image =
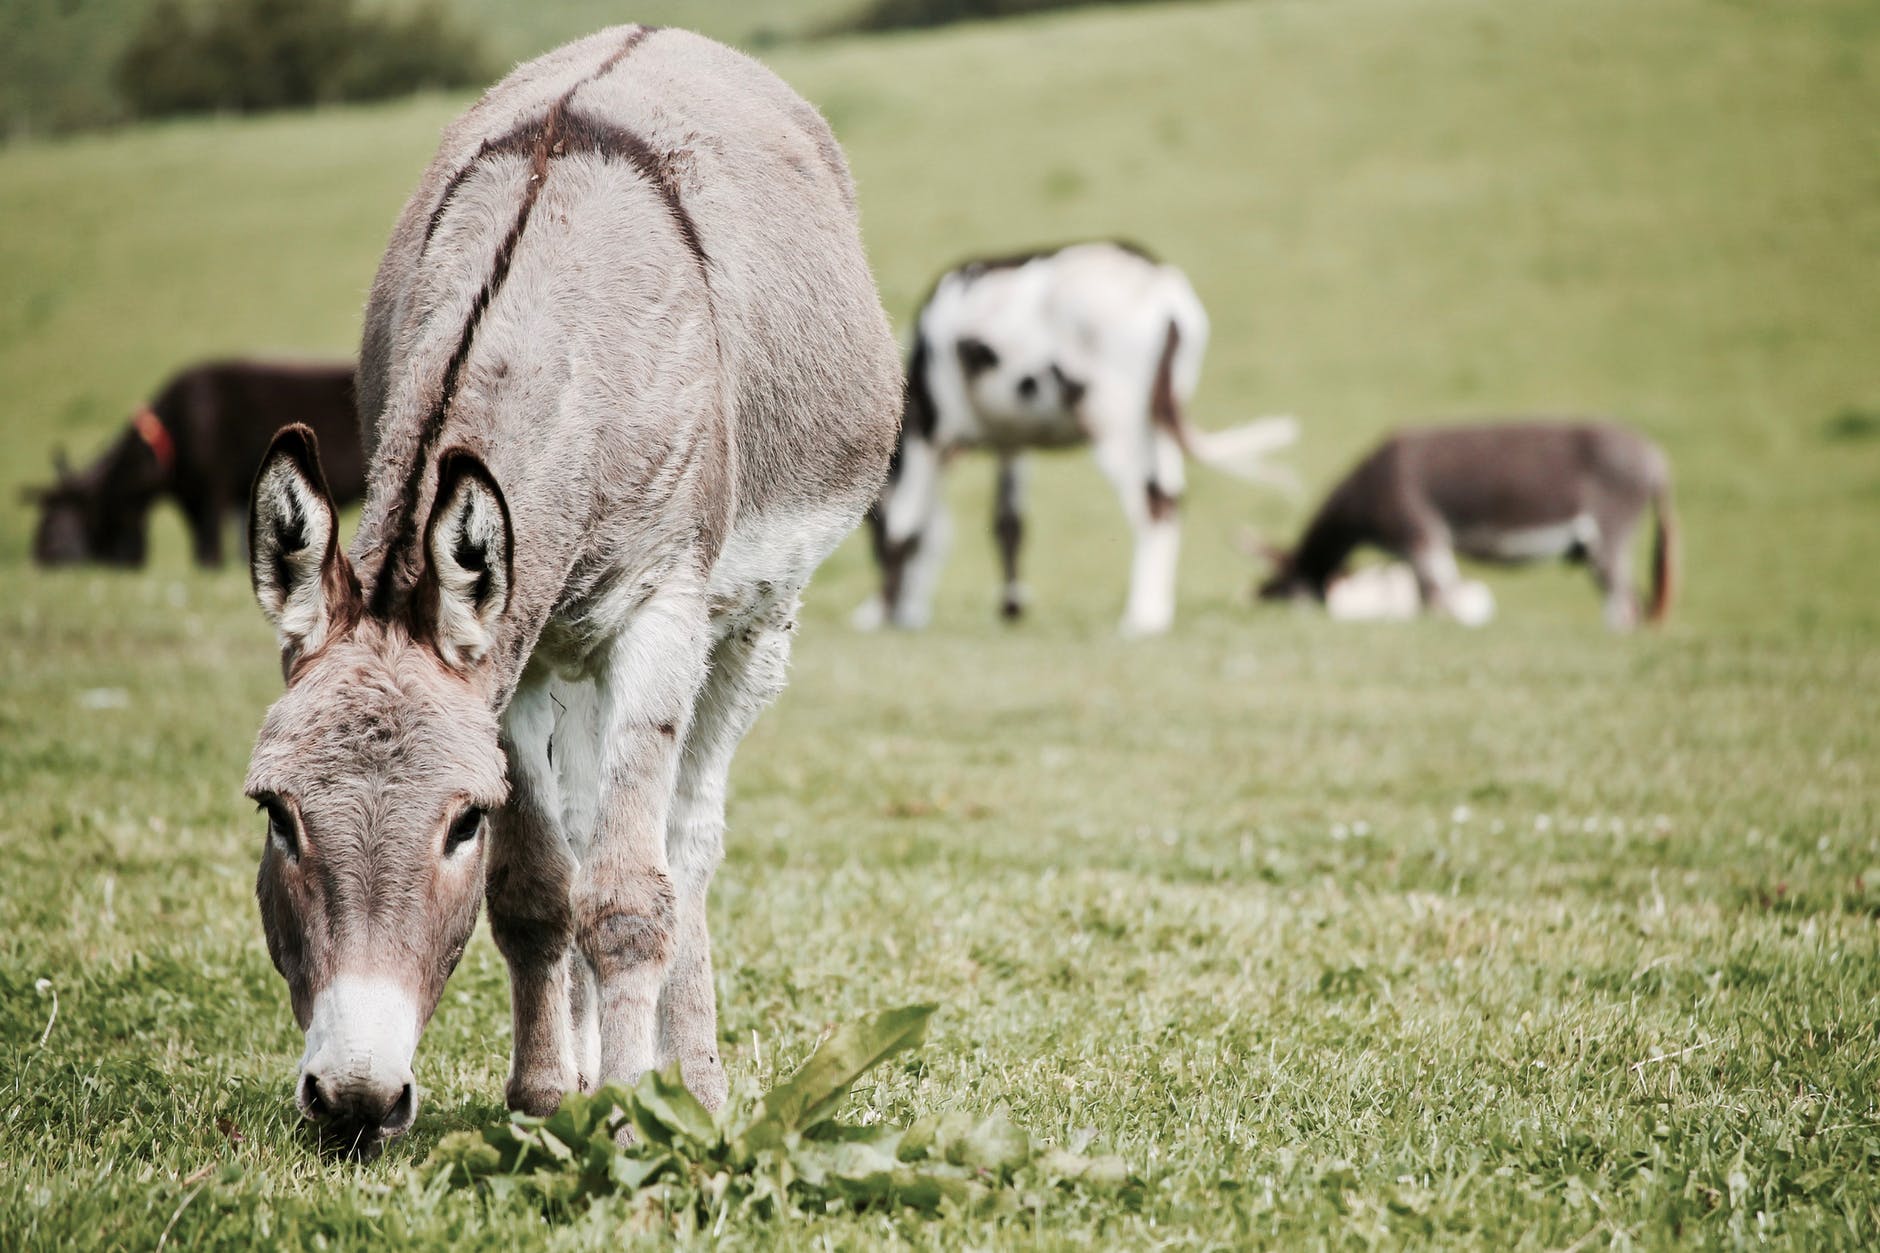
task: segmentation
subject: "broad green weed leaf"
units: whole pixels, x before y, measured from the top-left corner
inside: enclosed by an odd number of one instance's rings
[[[1033,1157],[1029,1135],[1015,1124],[1001,1111],[990,1116],[973,1127],[958,1145],[958,1158],[948,1157],[963,1164],[993,1172],[1003,1179],[1028,1164]]]
[[[856,1079],[892,1054],[919,1044],[935,1007],[929,1003],[880,1012],[859,1023],[838,1027],[791,1078],[762,1099],[744,1136],[753,1147],[780,1141],[787,1133],[798,1132],[831,1116]]]
[[[673,1144],[689,1140],[689,1146],[702,1150],[718,1144],[720,1136],[712,1117],[684,1085],[679,1064],[675,1062],[664,1071],[647,1071],[633,1090],[631,1108],[633,1123],[643,1137],[652,1143]]]
[[[434,1187],[477,1186],[494,1200],[527,1199],[552,1220],[577,1212],[599,1197],[618,1195],[647,1230],[682,1235],[720,1226],[728,1214],[765,1218],[787,1213],[897,1206],[939,1216],[1036,1207],[1052,1187],[1120,1188],[1132,1182],[1121,1160],[1039,1150],[1002,1108],[981,1119],[963,1110],[919,1119],[912,1126],[841,1124],[832,1117],[854,1082],[871,1067],[920,1040],[934,1007],[921,1005],[883,1013],[835,1031],[794,1076],[755,1103],[744,1093],[716,1120],[686,1089],[677,1066],[643,1075],[632,1091],[610,1085],[590,1094],[571,1093],[548,1118],[516,1114],[479,1132],[460,1132],[442,1138],[423,1168]],[[615,1133],[630,1123],[637,1135],[623,1147]]]

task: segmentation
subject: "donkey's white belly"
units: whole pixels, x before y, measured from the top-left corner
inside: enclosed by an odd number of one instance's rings
[[[1598,537],[1597,523],[1590,514],[1579,514],[1560,523],[1534,527],[1509,529],[1481,528],[1459,532],[1455,538],[1455,548],[1466,555],[1480,559],[1511,562],[1523,562],[1563,557],[1577,549],[1591,547]]]
[[[641,580],[623,578],[579,612],[579,621],[556,621],[545,630],[503,719],[505,730],[522,751],[538,759],[538,777],[553,784],[556,794],[550,803],[561,818],[561,829],[577,861],[585,856],[598,819],[608,735],[619,710],[631,710],[643,694],[611,689],[612,676],[601,661],[648,600]],[[766,615],[793,615],[800,591],[814,570],[855,525],[849,508],[829,506],[741,519],[728,536],[705,589],[714,644]]]

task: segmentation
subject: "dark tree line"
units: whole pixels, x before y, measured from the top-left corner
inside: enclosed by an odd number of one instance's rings
[[[1051,10],[1093,6],[1108,3],[1133,3],[1141,0],[869,0],[857,14],[838,23],[838,28],[846,30],[873,31],[940,26],[957,22],[990,19]]]
[[[478,85],[489,80],[492,71],[479,40],[456,27],[440,0],[426,0],[394,10],[362,8],[355,0],[213,0],[210,4],[155,0],[116,66],[116,83],[133,115],[147,117],[206,111],[254,112],[332,102],[382,99],[423,89]]]

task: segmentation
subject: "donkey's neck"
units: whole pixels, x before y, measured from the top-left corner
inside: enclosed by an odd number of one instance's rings
[[[1334,512],[1326,511],[1315,518],[1301,538],[1292,556],[1292,571],[1297,578],[1308,583],[1321,595],[1352,553],[1366,538],[1362,528]]]

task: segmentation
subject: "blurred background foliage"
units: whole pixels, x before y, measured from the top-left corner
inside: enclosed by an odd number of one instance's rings
[[[605,0],[100,0],[6,0],[0,7],[0,139],[64,132],[184,113],[260,111],[322,103],[385,99],[425,89],[459,87],[489,81],[507,66],[606,25],[632,20],[681,25],[748,49],[862,31],[923,27],[1098,3],[1103,0],[652,0],[625,6]]]

